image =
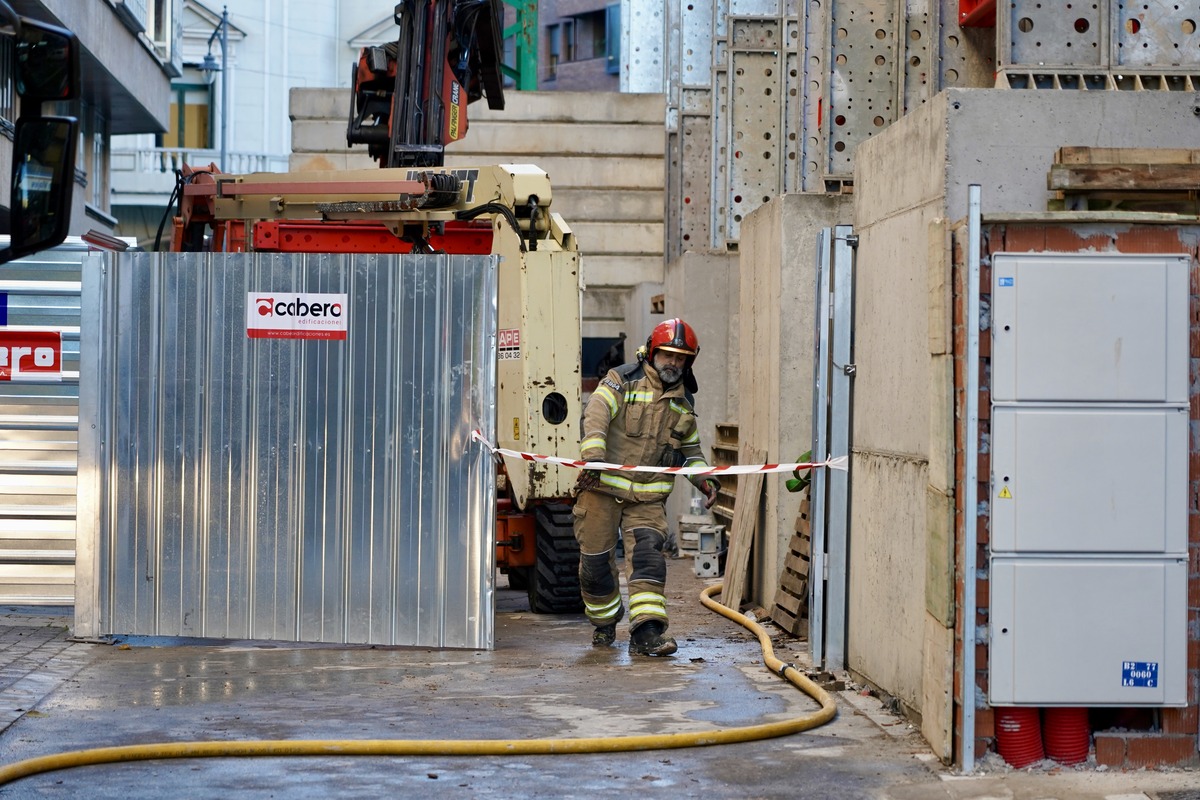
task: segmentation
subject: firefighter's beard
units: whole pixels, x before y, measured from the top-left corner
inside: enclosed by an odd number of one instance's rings
[[[673,385],[681,380],[683,372],[681,368],[673,366],[662,366],[658,368],[659,375],[664,385]]]

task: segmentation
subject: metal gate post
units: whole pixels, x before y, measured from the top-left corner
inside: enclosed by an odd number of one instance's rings
[[[829,380],[829,452],[835,456],[849,456],[852,378],[855,368],[852,362],[853,294],[854,281],[853,268],[855,238],[851,226],[836,226],[833,233],[832,289],[830,303],[832,329]],[[825,549],[828,572],[826,587],[826,637],[825,668],[831,670],[845,669],[845,646],[847,598],[849,483],[849,469],[828,471],[828,500]]]
[[[978,497],[979,421],[979,378],[981,258],[981,187],[977,183],[968,186],[968,222],[967,281],[965,421],[964,529],[962,562],[963,602],[960,616],[962,627],[962,695],[961,768],[964,774],[972,773],[975,765],[976,657],[977,638],[976,612]]]
[[[815,317],[812,429],[812,452],[814,461],[821,460],[827,455],[828,363],[830,304],[830,286],[832,229],[824,228],[818,236]],[[811,655],[814,666],[821,666],[825,659],[825,600],[824,593],[826,572],[825,551],[825,533],[827,469],[814,469],[810,486],[810,522],[811,526],[809,596],[809,639]]]

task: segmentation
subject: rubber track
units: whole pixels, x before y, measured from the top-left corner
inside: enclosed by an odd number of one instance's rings
[[[546,504],[536,507],[536,565],[531,571],[528,593],[530,608],[535,613],[580,613],[583,609],[578,576],[579,555],[578,544],[574,536],[571,506],[566,504]]]

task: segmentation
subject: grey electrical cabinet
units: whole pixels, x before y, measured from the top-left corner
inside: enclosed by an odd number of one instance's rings
[[[1189,256],[1086,254],[997,254],[992,263],[991,307],[990,646],[989,701],[994,705],[1186,705],[1187,545],[1189,423]]]
[[[1108,254],[997,254],[993,266],[992,323],[992,402],[1141,403],[1188,403],[1188,338],[1189,262],[1186,256],[1139,256]]]
[[[1186,705],[1186,559],[1153,559],[1000,557],[992,561],[992,652],[989,682],[992,705],[1087,706]]]
[[[992,467],[994,479],[991,538],[992,551],[1008,553],[1141,554],[1186,553],[1187,524],[1188,408],[1051,407],[1022,405],[997,407],[992,416]]]

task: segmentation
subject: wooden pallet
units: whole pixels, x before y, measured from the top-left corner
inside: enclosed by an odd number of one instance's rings
[[[715,436],[712,446],[713,466],[730,466],[738,464],[739,432],[737,423],[716,423],[715,428]],[[736,478],[725,478],[722,483],[717,500],[710,510],[718,524],[725,524],[727,532],[732,529],[738,482]]]
[[[1047,187],[1056,193],[1056,199],[1050,203],[1051,210],[1134,211],[1195,215],[1200,212],[1200,149],[1162,148],[1164,149],[1063,147],[1058,150],[1047,179]]]
[[[729,543],[721,602],[729,608],[739,612],[749,584],[749,557],[759,524],[764,473],[752,473],[739,476],[732,527],[729,530]],[[748,445],[744,451],[748,464],[760,464],[765,462],[766,453]]]
[[[793,535],[790,540],[789,547],[770,619],[794,636],[806,638],[808,584],[811,556],[811,530],[809,488],[805,487],[800,494],[800,506]]]

